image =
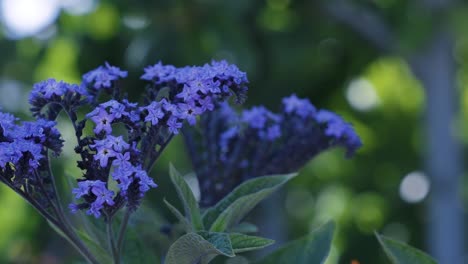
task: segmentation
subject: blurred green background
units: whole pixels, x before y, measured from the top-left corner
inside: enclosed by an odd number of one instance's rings
[[[431,164],[430,126],[432,117],[450,121],[450,135],[456,150],[447,156],[459,170],[446,177],[448,186],[456,186],[455,202],[464,204],[468,197],[464,187],[462,151],[468,139],[468,38],[466,32],[468,21],[468,6],[462,1],[428,1],[381,0],[332,1],[278,0],[255,1],[247,0],[227,1],[205,0],[118,1],[78,0],[0,0],[2,28],[0,35],[0,104],[4,111],[16,112],[23,117],[28,116],[27,97],[33,83],[51,77],[79,84],[81,74],[108,61],[129,71],[130,76],[125,83],[131,98],[137,98],[145,84],[138,79],[144,67],[159,61],[180,66],[205,63],[213,59],[226,59],[248,73],[250,84],[248,105],[264,104],[273,109],[278,109],[282,97],[294,93],[309,98],[318,107],[332,109],[351,121],[364,142],[364,146],[353,159],[346,160],[341,149],[324,153],[309,163],[289,186],[277,206],[287,219],[288,225],[279,229],[291,239],[299,237],[328,220],[335,219],[339,226],[329,263],[387,263],[373,235],[374,230],[437,254],[437,245],[431,246],[433,223],[429,196],[443,184],[434,184]],[[2,186],[0,192],[0,263],[62,263],[74,253],[24,201]],[[152,191],[151,204],[156,208],[163,208],[161,198],[168,193],[166,175],[168,162],[172,161],[183,172],[190,173],[190,164],[184,155],[181,140],[175,140],[158,165],[155,174],[160,187]],[[438,114],[447,106],[430,104],[424,77],[436,77],[447,71],[450,80],[442,76],[436,90],[450,97],[447,116],[425,115],[432,106]],[[65,162],[64,171],[78,176],[72,160]],[[446,247],[465,249],[461,238],[450,242]],[[60,127],[65,139],[70,138],[71,128],[62,122]],[[459,208],[454,214],[461,223],[464,211]],[[431,58],[446,60],[448,64],[431,63]],[[453,227],[463,237],[463,223]],[[439,39],[448,44],[438,49]],[[66,148],[71,154],[74,141]],[[448,204],[455,200],[443,200]],[[446,139],[439,138],[443,145]]]

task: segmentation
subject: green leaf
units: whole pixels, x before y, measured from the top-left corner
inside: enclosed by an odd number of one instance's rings
[[[219,250],[223,252],[225,256],[231,257],[235,256],[230,238],[230,237],[227,233],[209,232],[205,231],[198,232],[198,234],[202,236],[202,237],[213,245]]]
[[[189,186],[180,173],[176,170],[172,164],[170,166],[170,177],[172,182],[175,187],[179,197],[181,200],[184,207],[186,218],[187,216],[189,221],[192,225],[194,230],[203,230],[204,228],[199,207],[194,195],[191,190]]]
[[[324,263],[330,251],[334,228],[334,223],[329,222],[311,233],[305,237],[291,242],[280,248],[256,263],[257,264],[269,264],[273,263],[278,264],[303,263],[320,264]]]
[[[235,256],[237,257],[226,259],[228,260],[224,263],[227,264],[248,264],[250,263],[248,259],[243,256]]]
[[[146,241],[142,240],[139,233],[133,228],[129,228],[126,232],[125,241],[123,251],[123,255],[124,263],[150,263],[155,264],[160,263],[160,259],[154,254],[153,250],[151,250]]]
[[[206,240],[203,236],[195,233],[189,233],[184,235],[171,245],[166,256],[165,263],[168,264],[189,264],[208,263],[213,258],[219,255],[222,255],[228,257],[233,257],[232,247],[229,253],[230,244],[229,237],[225,234],[217,234],[219,235],[212,234],[208,237],[210,241]]]
[[[242,222],[237,225],[234,226],[231,230],[232,232],[237,233],[257,233],[258,231],[258,227],[255,225],[251,223],[247,222]]]
[[[390,259],[394,264],[437,264],[437,262],[429,256],[423,252],[419,250],[405,244],[401,242],[394,240],[378,234],[376,236],[383,248],[385,252]]]
[[[269,239],[255,236],[251,236],[243,234],[237,233],[231,233],[229,235],[234,253],[238,253],[255,250],[261,249],[268,246],[273,244],[274,240]]]
[[[184,228],[184,230],[188,233],[193,231],[192,226],[188,221],[177,208],[176,208],[166,200],[164,198],[164,202],[165,204],[169,209],[176,217],[180,222]]]
[[[240,185],[213,207],[208,209],[202,217],[206,227],[210,227],[210,231],[218,232],[222,232],[238,223],[241,220],[260,202],[278,189],[297,174],[293,174],[264,176],[249,180]]]

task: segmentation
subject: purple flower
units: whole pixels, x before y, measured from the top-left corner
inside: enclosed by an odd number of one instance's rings
[[[268,115],[267,116],[268,110],[262,106],[258,106],[260,107],[254,107],[249,110],[244,110],[242,116],[242,121],[246,123],[251,127],[258,129],[263,129],[267,121]]]
[[[78,199],[84,196],[89,194],[89,190],[93,183],[93,181],[87,180],[86,181],[82,181],[78,182],[78,188],[74,188],[72,191],[72,192],[75,196],[76,199]]]
[[[171,116],[167,122],[167,126],[168,126],[170,132],[174,134],[178,134],[179,133],[179,129],[182,127],[182,123],[180,123],[177,117],[173,116]]]
[[[120,68],[110,65],[108,62],[105,62],[105,65],[110,75],[118,77],[123,78],[127,77],[128,73],[129,72],[120,70]]]
[[[135,176],[138,180],[139,178],[139,189],[142,194],[140,195],[142,195],[150,189],[151,187],[156,188],[157,186],[152,179],[147,175],[146,171],[139,169],[136,170]]]
[[[161,120],[164,116],[164,114],[161,103],[159,102],[153,102],[148,106],[141,108],[148,111],[148,114],[145,118],[145,122],[151,122],[151,123],[153,126],[158,124],[160,119]]]
[[[199,92],[203,94],[207,94],[210,90],[211,85],[209,80],[199,79],[198,79],[188,82],[188,86],[190,86],[195,92]]]
[[[308,99],[300,99],[294,94],[289,97],[286,97],[282,100],[284,108],[284,111],[289,114],[294,113],[298,115],[303,118],[307,117],[307,116],[315,114],[316,110],[314,106],[312,105]]]
[[[339,144],[343,144],[347,149],[347,155],[350,156],[359,148],[362,146],[362,142],[355,132],[351,124],[346,122],[338,115],[330,111],[325,110],[321,110],[317,113],[316,120],[320,123],[326,125],[325,134],[330,137],[336,139]]]
[[[176,69],[174,66],[170,65],[164,65],[163,66],[161,62],[159,62],[153,66],[149,66],[144,69],[144,73],[141,77],[141,79],[150,81],[154,81],[156,83],[160,83],[167,82],[175,78],[174,73],[175,75]]]
[[[200,97],[195,89],[188,85],[184,85],[182,92],[181,92],[175,97],[180,98],[181,98],[186,102],[191,102],[200,98]]]
[[[104,66],[101,66],[83,75],[83,80],[85,85],[93,84],[91,89],[98,90],[104,88],[111,88],[113,81],[123,78],[127,76],[127,71],[121,71],[118,67],[112,66],[106,62]]]
[[[107,148],[106,146],[102,146],[104,147],[98,148],[97,152],[94,157],[94,160],[98,160],[101,167],[105,168],[106,166],[107,168],[109,158],[115,157],[116,156],[116,152],[110,148]]]
[[[196,117],[201,114],[203,112],[201,108],[197,107],[193,104],[188,104],[182,103],[177,105],[179,112],[178,117],[184,120],[187,120],[188,123],[193,126],[196,122]]]
[[[110,114],[103,108],[99,106],[94,110],[94,111],[87,115],[87,117],[91,119],[96,125],[94,131],[97,135],[103,131],[107,132],[105,133],[109,135],[112,131],[112,121],[114,120],[114,116]]]
[[[110,107],[110,114],[112,114],[116,119],[122,117],[122,115],[128,115],[127,111],[126,113],[126,109],[125,105],[122,104],[115,100],[111,100],[107,102],[101,104],[100,107],[106,108]]]
[[[120,152],[121,152],[128,149],[130,146],[123,138],[122,136],[114,137],[116,136],[108,136],[107,139],[109,140],[110,144],[115,151]]]
[[[131,164],[127,162],[123,162],[123,163],[117,165],[119,165],[114,170],[112,174],[112,178],[117,181],[121,192],[126,193],[129,187],[133,180],[132,175],[134,174],[135,170],[135,169]]]
[[[72,204],[68,204],[70,205],[68,206],[71,212],[72,213],[74,214],[78,212],[80,208],[79,207],[77,204],[71,203]]]
[[[91,189],[91,192],[96,196],[96,200],[93,204],[101,205],[106,204],[110,206],[114,205],[115,204],[113,200],[114,192],[107,189],[104,182],[100,181],[96,181],[93,185]]]
[[[32,91],[30,96],[30,100],[31,100],[36,97],[41,96],[49,100],[52,96],[56,95],[57,96],[61,96],[66,92],[67,88],[67,84],[63,82],[62,81],[58,82],[54,79],[49,79],[35,84]]]
[[[130,164],[130,153],[128,152],[123,153],[125,154],[119,153],[118,152],[115,158],[117,158],[113,161],[112,165],[115,166],[126,166]]]
[[[266,139],[273,141],[281,136],[281,130],[280,126],[276,124],[277,125],[270,126],[267,130],[266,135]]]
[[[203,99],[199,99],[198,102],[199,103],[202,110],[204,112],[208,110],[209,111],[213,111],[215,106],[214,105],[213,101],[211,97],[206,97]]]

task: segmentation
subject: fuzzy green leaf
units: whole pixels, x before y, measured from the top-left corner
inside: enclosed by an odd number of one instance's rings
[[[257,233],[258,231],[258,227],[255,225],[251,223],[247,222],[241,222],[233,227],[231,230],[232,232],[237,233]]]
[[[234,226],[241,220],[259,203],[281,187],[281,186],[298,174],[288,174],[284,175],[276,175],[259,177],[245,182],[239,186],[223,199],[214,206],[206,211],[203,218],[206,227],[209,227],[209,230],[215,232],[222,232]]]
[[[237,233],[231,233],[229,235],[234,253],[238,253],[255,250],[261,249],[268,246],[273,244],[274,240],[269,239],[255,236],[251,236],[243,234]]]
[[[164,198],[164,202],[165,204],[171,212],[180,222],[184,228],[184,230],[188,233],[193,231],[192,226],[188,221],[177,208],[176,208],[166,200]]]
[[[184,207],[185,212],[185,216],[187,217],[189,221],[192,225],[195,231],[202,230],[204,229],[203,223],[199,207],[195,197],[186,181],[184,179],[179,172],[178,172],[171,163],[170,168],[170,177],[172,182],[175,187],[180,200],[181,200]]]
[[[290,242],[284,246],[267,256],[263,259],[254,263],[259,264],[269,264],[273,263],[278,264],[303,263],[322,264],[324,263],[329,254],[334,230],[334,224],[330,222],[315,230],[304,238]]]
[[[165,263],[168,264],[187,264],[208,263],[213,258],[219,255],[222,255],[228,257],[233,257],[235,256],[232,249],[229,238],[227,234],[217,234],[204,232],[208,239],[205,239],[202,235],[194,233],[189,233],[184,235],[171,245],[166,256]]]
[[[437,262],[429,256],[423,252],[410,246],[403,243],[386,237],[378,234],[376,234],[377,237],[385,252],[390,259],[394,264],[437,264]]]

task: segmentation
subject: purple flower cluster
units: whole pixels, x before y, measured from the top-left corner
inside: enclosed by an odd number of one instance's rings
[[[118,123],[122,123],[134,126],[140,121],[140,115],[139,110],[136,103],[132,103],[125,99],[120,102],[115,100],[111,100],[107,102],[101,104],[96,107],[93,111],[86,115],[86,117],[94,122],[95,124],[94,132],[97,134],[104,132],[106,134],[112,134],[112,124]]]
[[[73,84],[69,84],[62,81],[57,81],[54,79],[49,79],[35,84],[29,98],[29,102],[31,106],[31,111],[35,117],[45,118],[53,121],[64,107],[68,112],[74,112],[76,108],[84,104],[86,104],[91,97],[85,88],[81,86]]]
[[[90,205],[90,207],[87,212],[89,215],[93,215],[97,218],[101,216],[101,211],[107,203],[108,206],[113,206],[115,203],[113,199],[114,195],[113,191],[108,190],[105,183],[99,180],[95,181],[86,180],[78,183],[78,188],[73,189],[73,194],[75,195],[75,199],[79,199],[85,196],[92,196],[96,197]],[[77,212],[80,208],[78,205],[72,204],[69,206],[72,212]]]
[[[206,108],[213,108],[212,103],[212,99],[221,97],[222,98],[230,96],[232,91],[237,97],[237,101],[241,103],[246,100],[247,85],[248,81],[246,73],[239,70],[237,66],[230,64],[225,61],[213,61],[209,64],[201,66],[189,66],[178,68],[171,65],[164,65],[160,62],[152,66],[145,68],[145,74],[141,75],[141,79],[149,81],[153,83],[153,89],[158,91],[165,87],[169,87],[172,93],[176,94],[176,98],[180,98],[186,103],[192,105],[198,105],[206,111]]]
[[[47,196],[46,191],[49,183],[45,181],[39,176],[45,169],[42,162],[47,159],[48,150],[52,150],[57,156],[60,152],[63,144],[59,131],[55,128],[56,122],[40,119],[35,122],[25,122],[17,123],[18,119],[10,114],[0,112],[0,181],[10,186],[17,192],[28,198],[37,197],[46,209],[50,204],[42,199]]]
[[[131,210],[136,209],[145,193],[151,188],[158,187],[148,175],[153,165],[174,135],[179,133],[185,123],[194,126],[199,116],[208,111],[213,111],[221,102],[226,100],[233,94],[237,95],[238,101],[245,97],[247,78],[236,66],[221,62],[213,62],[208,65],[179,68],[158,64],[146,68],[142,79],[150,81],[151,85],[147,88],[146,104],[142,106],[122,98],[115,83],[119,79],[126,77],[126,73],[115,67],[106,64],[84,75],[82,87],[86,87],[94,109],[86,115],[86,119],[77,123],[79,143],[75,150],[82,158],[77,165],[85,172],[75,192],[84,193],[76,198],[85,202],[70,205],[73,210],[87,210],[87,213],[98,217],[102,215],[110,216],[125,205]],[[93,135],[81,137],[87,120],[94,124]],[[116,124],[123,124],[128,133],[126,138],[115,135]],[[98,105],[97,99],[101,90],[109,94],[112,99]],[[110,198],[103,202],[96,195],[92,188],[98,188]],[[111,181],[116,181],[115,193],[110,197],[108,186]],[[79,192],[86,184],[98,182],[100,187],[87,187],[86,192]]]
[[[347,151],[347,155],[351,156],[362,144],[351,125],[334,113],[326,110],[317,110],[308,99],[300,99],[295,95],[283,98],[281,112],[276,115],[261,105],[238,113],[227,104],[215,112],[203,116],[200,128],[204,140],[196,141],[194,130],[188,131],[185,137],[191,153],[192,160],[200,182],[203,205],[210,205],[216,202],[243,181],[256,176],[293,172],[298,170],[307,162],[321,152],[333,147],[344,147]],[[212,171],[218,171],[214,177]],[[200,155],[200,150],[205,153]]]
[[[101,66],[83,75],[83,84],[90,89],[96,91],[102,89],[108,89],[112,88],[114,82],[120,79],[127,77],[128,74],[127,71],[122,71],[120,68],[113,66],[106,62],[104,66]]]
[[[148,190],[157,186],[138,162],[139,151],[124,140],[122,136],[116,137],[108,134],[104,139],[94,141],[90,147],[95,153],[93,156],[94,164],[102,169],[112,171],[111,175],[113,180],[117,183],[119,190],[118,196],[115,196],[113,191],[109,190],[106,182],[100,180],[88,180],[80,181],[78,185],[73,191],[77,199],[84,197],[87,203],[77,204],[71,204],[70,208],[74,211],[87,208],[87,213],[96,217],[100,217],[102,212],[106,205],[112,210],[111,207],[118,203],[120,198],[127,202],[127,206],[132,207],[137,206],[134,201],[141,199]],[[136,198],[131,196],[136,194]],[[128,191],[132,189],[136,191]]]

